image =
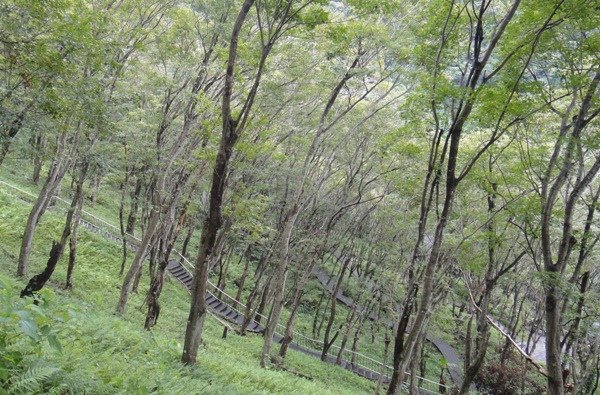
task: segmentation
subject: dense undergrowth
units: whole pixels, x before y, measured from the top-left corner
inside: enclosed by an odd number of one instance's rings
[[[20,300],[18,295],[25,282],[13,277],[22,229],[30,207],[0,187],[0,289],[3,302],[0,325],[0,373],[1,393],[102,394],[129,393],[139,394],[238,393],[355,393],[372,392],[375,384],[342,369],[292,351],[286,359],[285,370],[259,369],[258,361],[261,339],[257,336],[242,337],[232,334],[221,340],[222,327],[212,318],[208,319],[198,367],[184,367],[179,360],[189,301],[187,291],[174,281],[167,280],[161,299],[162,309],[158,324],[151,333],[142,329],[144,312],[141,308],[145,293],[144,285],[131,299],[124,319],[113,315],[121,280],[118,275],[120,260],[119,246],[103,239],[99,236],[82,231],[73,290],[63,291],[66,266],[63,258],[47,287],[41,292],[42,302],[37,307],[29,300]],[[50,211],[42,220],[36,234],[30,274],[38,273],[45,264],[52,240],[58,237],[63,221],[62,214]],[[141,284],[148,284],[145,272]]]

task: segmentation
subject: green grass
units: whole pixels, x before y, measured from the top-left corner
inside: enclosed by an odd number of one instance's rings
[[[212,318],[207,319],[203,346],[199,354],[199,364],[195,367],[184,367],[179,360],[189,301],[188,292],[174,281],[167,280],[161,299],[162,309],[158,324],[152,332],[143,331],[144,312],[140,311],[148,281],[147,274],[143,277],[139,293],[131,297],[125,317],[119,318],[113,314],[121,281],[118,275],[120,260],[119,246],[82,229],[73,291],[63,291],[66,261],[62,258],[44,294],[49,303],[46,312],[62,346],[62,353],[58,352],[45,343],[38,352],[31,352],[18,366],[22,371],[43,361],[57,370],[48,377],[38,389],[38,393],[109,394],[122,393],[151,394],[224,393],[322,393],[343,394],[373,392],[375,384],[340,368],[292,351],[288,355],[285,364],[288,371],[258,368],[258,355],[262,339],[257,336],[241,337],[231,333],[226,339],[221,339],[222,327]],[[7,279],[8,291],[16,299],[25,282],[14,277],[21,233],[30,207],[7,193],[5,187],[0,186],[0,275]],[[63,224],[63,214],[49,211],[43,218],[36,233],[30,269],[31,274],[39,273],[45,263],[52,239],[58,238]],[[26,336],[18,339],[14,346],[23,350],[34,350]]]

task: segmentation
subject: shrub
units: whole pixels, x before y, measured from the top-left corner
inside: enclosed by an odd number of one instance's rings
[[[520,393],[522,384],[524,384],[525,394],[537,394],[544,393],[544,387],[527,375],[528,367],[518,361],[509,359],[505,364],[494,362],[489,363],[482,368],[478,376],[478,387],[480,391],[487,394],[500,395],[510,395]]]

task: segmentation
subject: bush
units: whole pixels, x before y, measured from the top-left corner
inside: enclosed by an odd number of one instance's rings
[[[500,395],[511,395],[521,392],[521,385],[524,383],[525,394],[537,394],[544,393],[545,389],[542,385],[527,375],[528,367],[518,361],[509,359],[504,365],[498,362],[489,363],[482,368],[478,376],[478,387],[480,391],[487,394]]]

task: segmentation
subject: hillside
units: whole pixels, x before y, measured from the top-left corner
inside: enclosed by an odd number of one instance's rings
[[[286,361],[287,371],[258,369],[259,336],[240,337],[233,333],[221,340],[222,326],[212,318],[208,320],[204,340],[202,361],[197,368],[184,368],[179,361],[182,333],[185,326],[189,295],[179,283],[168,279],[165,285],[163,307],[158,325],[150,332],[143,330],[144,314],[136,307],[142,305],[148,281],[143,279],[138,293],[133,295],[130,310],[124,320],[114,316],[118,294],[111,291],[119,288],[120,251],[117,245],[84,230],[81,235],[78,271],[75,278],[76,287],[69,291],[64,290],[66,260],[62,257],[51,284],[41,293],[46,305],[43,309],[44,320],[56,334],[62,350],[58,352],[43,341],[39,348],[30,344],[30,339],[23,335],[6,350],[21,350],[25,352],[24,360],[12,368],[15,380],[27,376],[27,370],[38,365],[56,368],[49,377],[36,376],[23,388],[28,393],[81,393],[105,394],[124,393],[146,394],[182,393],[309,393],[313,394],[370,393],[374,388],[373,383],[344,370],[292,351]],[[0,261],[2,298],[28,311],[33,309],[31,304],[19,300],[18,293],[25,286],[23,281],[14,279],[14,267],[18,251],[20,233],[30,207],[5,188],[0,187]],[[32,272],[41,271],[47,258],[47,248],[59,234],[64,215],[60,212],[50,212],[40,224],[40,231],[35,239]],[[18,321],[1,324],[4,333],[19,332]],[[3,318],[9,311],[7,305],[3,305]]]
[[[600,86],[600,3],[592,0],[0,0],[0,271],[3,303],[0,321],[0,395],[11,393],[290,393],[452,395],[600,395]]]

